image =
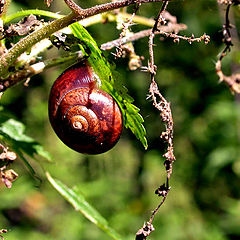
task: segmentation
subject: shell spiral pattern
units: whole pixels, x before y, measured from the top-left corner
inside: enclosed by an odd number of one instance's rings
[[[112,148],[116,144],[120,137],[122,130],[122,116],[121,111],[113,98],[107,93],[97,88],[97,79],[87,61],[85,60],[74,65],[63,72],[54,83],[51,90],[49,98],[49,117],[51,125],[58,136],[67,146],[81,153],[92,154],[97,154],[105,152]]]

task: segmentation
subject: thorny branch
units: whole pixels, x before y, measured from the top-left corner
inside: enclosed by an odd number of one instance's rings
[[[218,75],[220,83],[221,82],[225,82],[233,93],[240,93],[240,74],[238,73],[230,75],[232,76],[227,76],[223,73],[222,68],[222,61],[225,56],[230,52],[233,45],[232,41],[231,30],[232,26],[229,19],[230,9],[234,4],[240,4],[240,1],[224,0],[218,0],[219,4],[223,4],[227,5],[226,11],[225,14],[225,22],[223,25],[222,34],[223,32],[223,42],[225,45],[225,47],[221,53],[219,58],[215,66],[217,75]]]
[[[122,25],[122,29],[119,40],[119,45],[116,50],[117,50],[115,55],[115,56],[119,58],[123,56],[123,53],[124,47],[122,39],[128,35],[129,35],[130,31],[129,28],[133,23],[133,19],[136,15],[137,11],[139,10],[140,4],[136,2],[135,10],[134,11],[131,17],[127,22],[121,23]]]
[[[102,45],[101,48],[102,50],[106,50],[110,49],[114,47],[123,47],[128,54],[129,58],[129,66],[131,70],[135,70],[137,68],[141,66],[141,58],[135,52],[133,47],[131,42],[150,35],[152,33],[152,29],[147,29],[149,30],[144,30],[137,33],[133,33],[131,32],[125,36],[122,34],[119,39],[111,41]],[[177,23],[176,17],[173,16],[166,11],[161,14],[168,21],[167,25],[158,26],[158,31],[155,32],[155,35],[159,34],[164,36],[173,38],[174,42],[179,42],[179,39],[186,40],[190,43],[195,41],[199,42],[203,40],[205,43],[209,41],[209,37],[205,34],[198,38],[194,38],[194,36],[189,37],[183,36],[178,35],[178,32],[186,29],[186,25]],[[27,84],[31,76],[39,73],[48,67],[43,63],[39,63],[32,65],[25,66],[24,69],[15,72],[11,74],[6,78],[0,81],[0,92],[4,91],[8,88],[18,83],[27,79]],[[134,3],[136,6],[134,13],[127,23],[124,25],[125,31],[126,34],[127,29],[131,24],[132,20],[134,17],[138,8],[142,3],[153,2],[159,2],[164,0],[139,0],[137,1],[129,1],[127,4],[129,5]],[[14,47],[9,50],[5,49],[6,50],[2,49],[2,56],[10,54],[11,59],[11,55],[10,53],[16,51],[13,49],[18,47]],[[68,3],[72,2],[71,8],[77,8],[74,4],[72,1],[65,1]],[[30,36],[28,36],[22,40],[23,43],[27,42],[26,39]],[[119,1],[122,3],[127,1]],[[127,46],[126,43],[131,44]],[[7,67],[4,68],[6,71]],[[114,2],[119,2],[118,0]]]
[[[181,36],[177,34],[181,29],[182,26],[176,22],[176,21],[173,17],[169,17],[169,14],[166,10],[169,2],[168,0],[164,0],[162,6],[156,19],[153,27],[151,30],[147,30],[144,34],[149,35],[149,53],[150,59],[147,67],[143,67],[142,69],[150,73],[151,84],[149,89],[150,97],[153,101],[154,107],[160,111],[160,116],[165,125],[166,130],[162,132],[160,137],[168,144],[166,153],[162,156],[166,159],[165,160],[164,164],[167,174],[166,182],[159,187],[154,193],[162,197],[160,204],[156,207],[147,223],[144,223],[143,227],[136,232],[136,240],[146,240],[151,233],[154,229],[152,223],[156,214],[164,203],[170,190],[170,186],[169,183],[173,168],[173,163],[176,159],[174,155],[173,140],[173,129],[174,125],[172,116],[171,107],[170,103],[166,100],[160,92],[156,83],[155,78],[157,67],[154,63],[154,37],[158,34],[173,38],[173,41],[178,43],[181,40],[179,39],[186,40],[190,43],[197,41],[196,42],[204,41],[205,44],[209,43],[210,39],[208,35],[204,34],[197,39],[193,34],[191,37]],[[178,29],[172,29],[172,31],[165,32],[162,28],[172,26],[178,26]],[[139,36],[135,36],[136,38]]]
[[[173,121],[170,103],[163,97],[158,88],[155,78],[157,68],[154,62],[154,51],[153,49],[155,36],[160,34],[164,36],[173,38],[174,42],[178,42],[181,40],[187,40],[190,44],[195,41],[199,42],[203,40],[205,43],[209,43],[209,37],[205,34],[197,39],[193,34],[191,37],[181,36],[177,33],[187,27],[183,24],[178,24],[173,16],[169,15],[166,9],[170,0],[130,0],[114,1],[104,4],[95,6],[87,9],[83,9],[71,0],[64,0],[68,6],[74,14],[67,16],[65,21],[61,22],[61,26],[59,28],[58,24],[61,20],[56,20],[52,25],[48,32],[44,34],[42,38],[36,34],[35,40],[28,40],[31,44],[31,46],[42,39],[47,37],[56,31],[66,26],[75,21],[82,19],[101,13],[135,4],[137,6],[134,13],[127,23],[123,26],[123,30],[119,39],[107,43],[102,45],[101,49],[105,50],[115,47],[122,47],[123,44],[137,40],[144,37],[149,36],[149,51],[150,59],[147,67],[142,69],[149,71],[151,81],[149,91],[151,99],[152,98],[154,107],[160,111],[160,116],[165,125],[165,131],[161,133],[161,138],[166,141],[168,145],[166,153],[163,156],[165,159],[164,165],[167,173],[167,177],[166,182],[159,187],[154,193],[163,198],[159,204],[152,213],[148,221],[144,225],[136,234],[136,240],[146,240],[154,229],[152,223],[156,214],[165,201],[170,190],[170,186],[169,183],[172,172],[173,163],[175,159],[173,147]],[[146,30],[128,35],[126,33],[129,27],[132,23],[132,19],[135,15],[140,4],[151,2],[162,2],[162,6],[156,19],[152,29]],[[225,29],[226,35],[226,49],[223,53],[223,55],[228,51],[232,45],[231,40],[231,35],[229,30],[231,26],[228,17],[231,4],[229,4],[227,9]],[[8,59],[3,56],[0,63],[6,68],[13,64],[16,59],[13,55],[9,60],[9,65],[5,66]],[[14,53],[15,49],[18,54],[26,50],[26,46],[23,45],[20,52],[18,49],[22,46],[17,45],[11,49],[5,54]],[[32,72],[26,71],[21,74],[18,72],[19,76],[15,75],[16,79],[21,79],[24,77],[31,76]],[[44,0],[48,6],[51,2],[51,0]],[[14,80],[9,78],[9,87]],[[33,36],[27,36],[23,41],[32,37]],[[2,178],[4,175],[2,167],[1,172]],[[222,59],[225,56],[221,56],[220,64]]]
[[[173,41],[177,43],[181,40],[185,40],[189,42],[189,44],[193,43],[194,42],[199,42],[204,41],[205,44],[209,43],[210,39],[209,35],[204,34],[201,36],[196,38],[193,34],[190,37],[186,36],[182,36],[178,34],[180,31],[188,29],[186,25],[181,23],[177,23],[175,19],[167,12],[165,12],[167,16],[172,20],[170,21],[169,21],[167,25],[162,25],[158,27],[158,31],[154,33],[156,34],[154,35],[162,35],[166,37],[173,38]],[[124,44],[131,42],[136,41],[142,38],[150,36],[152,32],[152,28],[150,29],[144,30],[134,33],[129,34],[129,35],[122,38],[119,38],[115,40],[110,41],[101,45],[101,49],[104,50],[109,50],[115,47],[119,47]],[[146,70],[148,69],[147,67]]]
[[[23,53],[28,49],[38,42],[48,37],[55,32],[66,27],[72,23],[104,12],[110,11],[135,4],[136,4],[136,0],[125,0],[113,2],[106,3],[99,5],[94,6],[90,8],[83,9],[77,5],[71,0],[65,0],[66,3],[72,11],[72,13],[64,17],[51,22],[51,23],[41,28],[22,39],[11,48],[7,51],[9,52],[3,54],[0,59],[0,74],[2,77],[6,77],[8,73],[9,67],[13,65],[17,58],[19,56]],[[161,2],[165,0],[137,0],[138,4],[156,2]],[[49,3],[49,1],[46,2]]]
[[[85,18],[91,16],[104,12],[110,11],[116,9],[117,9],[128,6],[138,3],[139,4],[143,3],[156,2],[161,2],[166,0],[124,0],[111,2],[95,6],[87,9],[83,9],[71,0],[64,0],[65,2],[72,11],[76,14],[76,18],[79,19]]]
[[[154,62],[154,56],[153,45],[155,34],[158,30],[159,26],[167,24],[163,14],[168,6],[168,1],[164,1],[158,15],[156,19],[149,38],[149,50],[150,60],[148,68],[147,68],[150,74],[151,82],[149,90],[151,98],[152,98],[154,107],[158,109],[161,113],[160,114],[162,120],[165,124],[166,128],[166,131],[162,132],[161,137],[168,143],[167,152],[162,156],[166,159],[164,164],[167,172],[167,178],[166,183],[162,184],[155,192],[158,196],[162,196],[163,198],[161,202],[153,212],[149,220],[145,225],[145,222],[143,226],[136,234],[136,240],[146,240],[151,233],[154,229],[152,223],[156,214],[159,210],[162,205],[165,201],[170,190],[169,182],[172,172],[172,165],[175,160],[175,157],[173,151],[173,122],[171,110],[170,105],[162,95],[159,90],[157,85],[155,81],[155,77],[157,68]]]
[[[82,55],[79,53],[74,56],[69,56],[69,58],[63,58],[62,56],[60,60],[55,59],[45,62],[40,62],[25,66],[24,68],[11,74],[1,82],[0,87],[0,92],[5,90],[21,82],[26,80],[26,83],[28,83],[30,78],[35,75],[38,74],[48,68],[65,62],[69,60],[76,59]],[[209,41],[209,35],[204,34],[196,39],[193,35],[190,37],[178,35],[178,31],[179,32],[186,29],[187,27],[185,24],[177,23],[176,19],[167,12],[163,14],[165,18],[170,20],[167,25],[163,26],[163,25],[158,27],[158,31],[154,35],[161,35],[172,38],[174,42],[179,42],[180,39],[188,41],[190,44],[195,41],[199,42],[203,41],[207,44]],[[103,50],[109,50],[115,47],[119,47],[131,42],[136,41],[142,38],[147,37],[152,33],[152,29],[147,29],[136,33],[132,33],[122,38],[121,37],[115,40],[102,44],[100,48]],[[131,70],[136,70],[134,69],[129,66]]]
[[[101,49],[104,50],[109,50],[115,47],[118,47],[126,43],[136,41],[142,38],[147,37],[152,33],[152,29],[146,29],[148,30],[143,30],[125,37],[111,41],[108,42],[101,45]],[[164,35],[167,37],[171,37],[174,35],[185,40],[188,40],[182,36],[180,36],[172,32],[185,30],[186,29],[186,25],[184,24],[171,24],[171,26],[161,26],[160,30],[154,35]]]

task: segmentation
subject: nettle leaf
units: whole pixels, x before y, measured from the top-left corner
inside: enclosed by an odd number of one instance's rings
[[[100,79],[101,80],[101,84],[100,88],[108,93],[115,99],[119,106],[122,112],[124,125],[125,127],[130,129],[136,137],[140,140],[146,150],[147,148],[146,130],[143,125],[144,119],[139,113],[140,109],[133,105],[133,98],[127,94],[127,87],[124,87],[119,77],[116,81],[116,76],[109,63],[103,55],[102,51],[98,47],[96,42],[83,26],[78,23],[73,23],[70,27],[75,37],[80,38],[81,50],[83,51],[84,55],[88,56],[88,60],[91,66]]]
[[[44,158],[49,161],[53,161],[51,155],[43,148],[44,147],[30,137],[24,134],[25,129],[25,125],[20,122],[10,118],[10,119],[7,118],[3,116],[1,117],[0,118],[0,134],[11,146],[23,160],[27,164],[27,160],[20,156],[23,156],[22,152],[26,153],[28,155],[33,158],[35,154],[40,156]]]
[[[116,240],[120,240],[122,239],[118,233],[113,229],[110,227],[107,221],[94,207],[89,204],[81,193],[73,189],[68,188],[67,186],[60,181],[53,178],[51,176],[49,173],[46,173],[47,178],[50,183],[75,209],[75,210],[80,212],[89,220],[105,232],[114,239]]]

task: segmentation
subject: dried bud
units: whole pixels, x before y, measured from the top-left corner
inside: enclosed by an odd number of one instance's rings
[[[9,150],[6,154],[6,158],[9,160],[14,161],[17,157],[17,156],[15,152],[11,152]]]
[[[8,170],[7,170],[1,173],[2,177],[2,180],[5,185],[7,188],[11,188],[12,186],[12,182],[13,182],[17,179],[18,175],[14,170],[10,169]]]
[[[8,164],[9,162],[10,161],[14,161],[17,157],[17,155],[13,152],[9,151],[8,152],[6,148],[5,151],[0,154],[0,167],[1,167]]]

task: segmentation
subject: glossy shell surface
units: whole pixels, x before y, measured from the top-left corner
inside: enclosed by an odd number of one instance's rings
[[[105,152],[112,148],[118,140],[122,131],[122,114],[115,100],[107,93],[97,88],[96,79],[91,68],[86,61],[75,64],[60,75],[54,83],[49,96],[49,119],[54,130],[60,139],[69,147],[81,153],[93,154],[97,154]]]

